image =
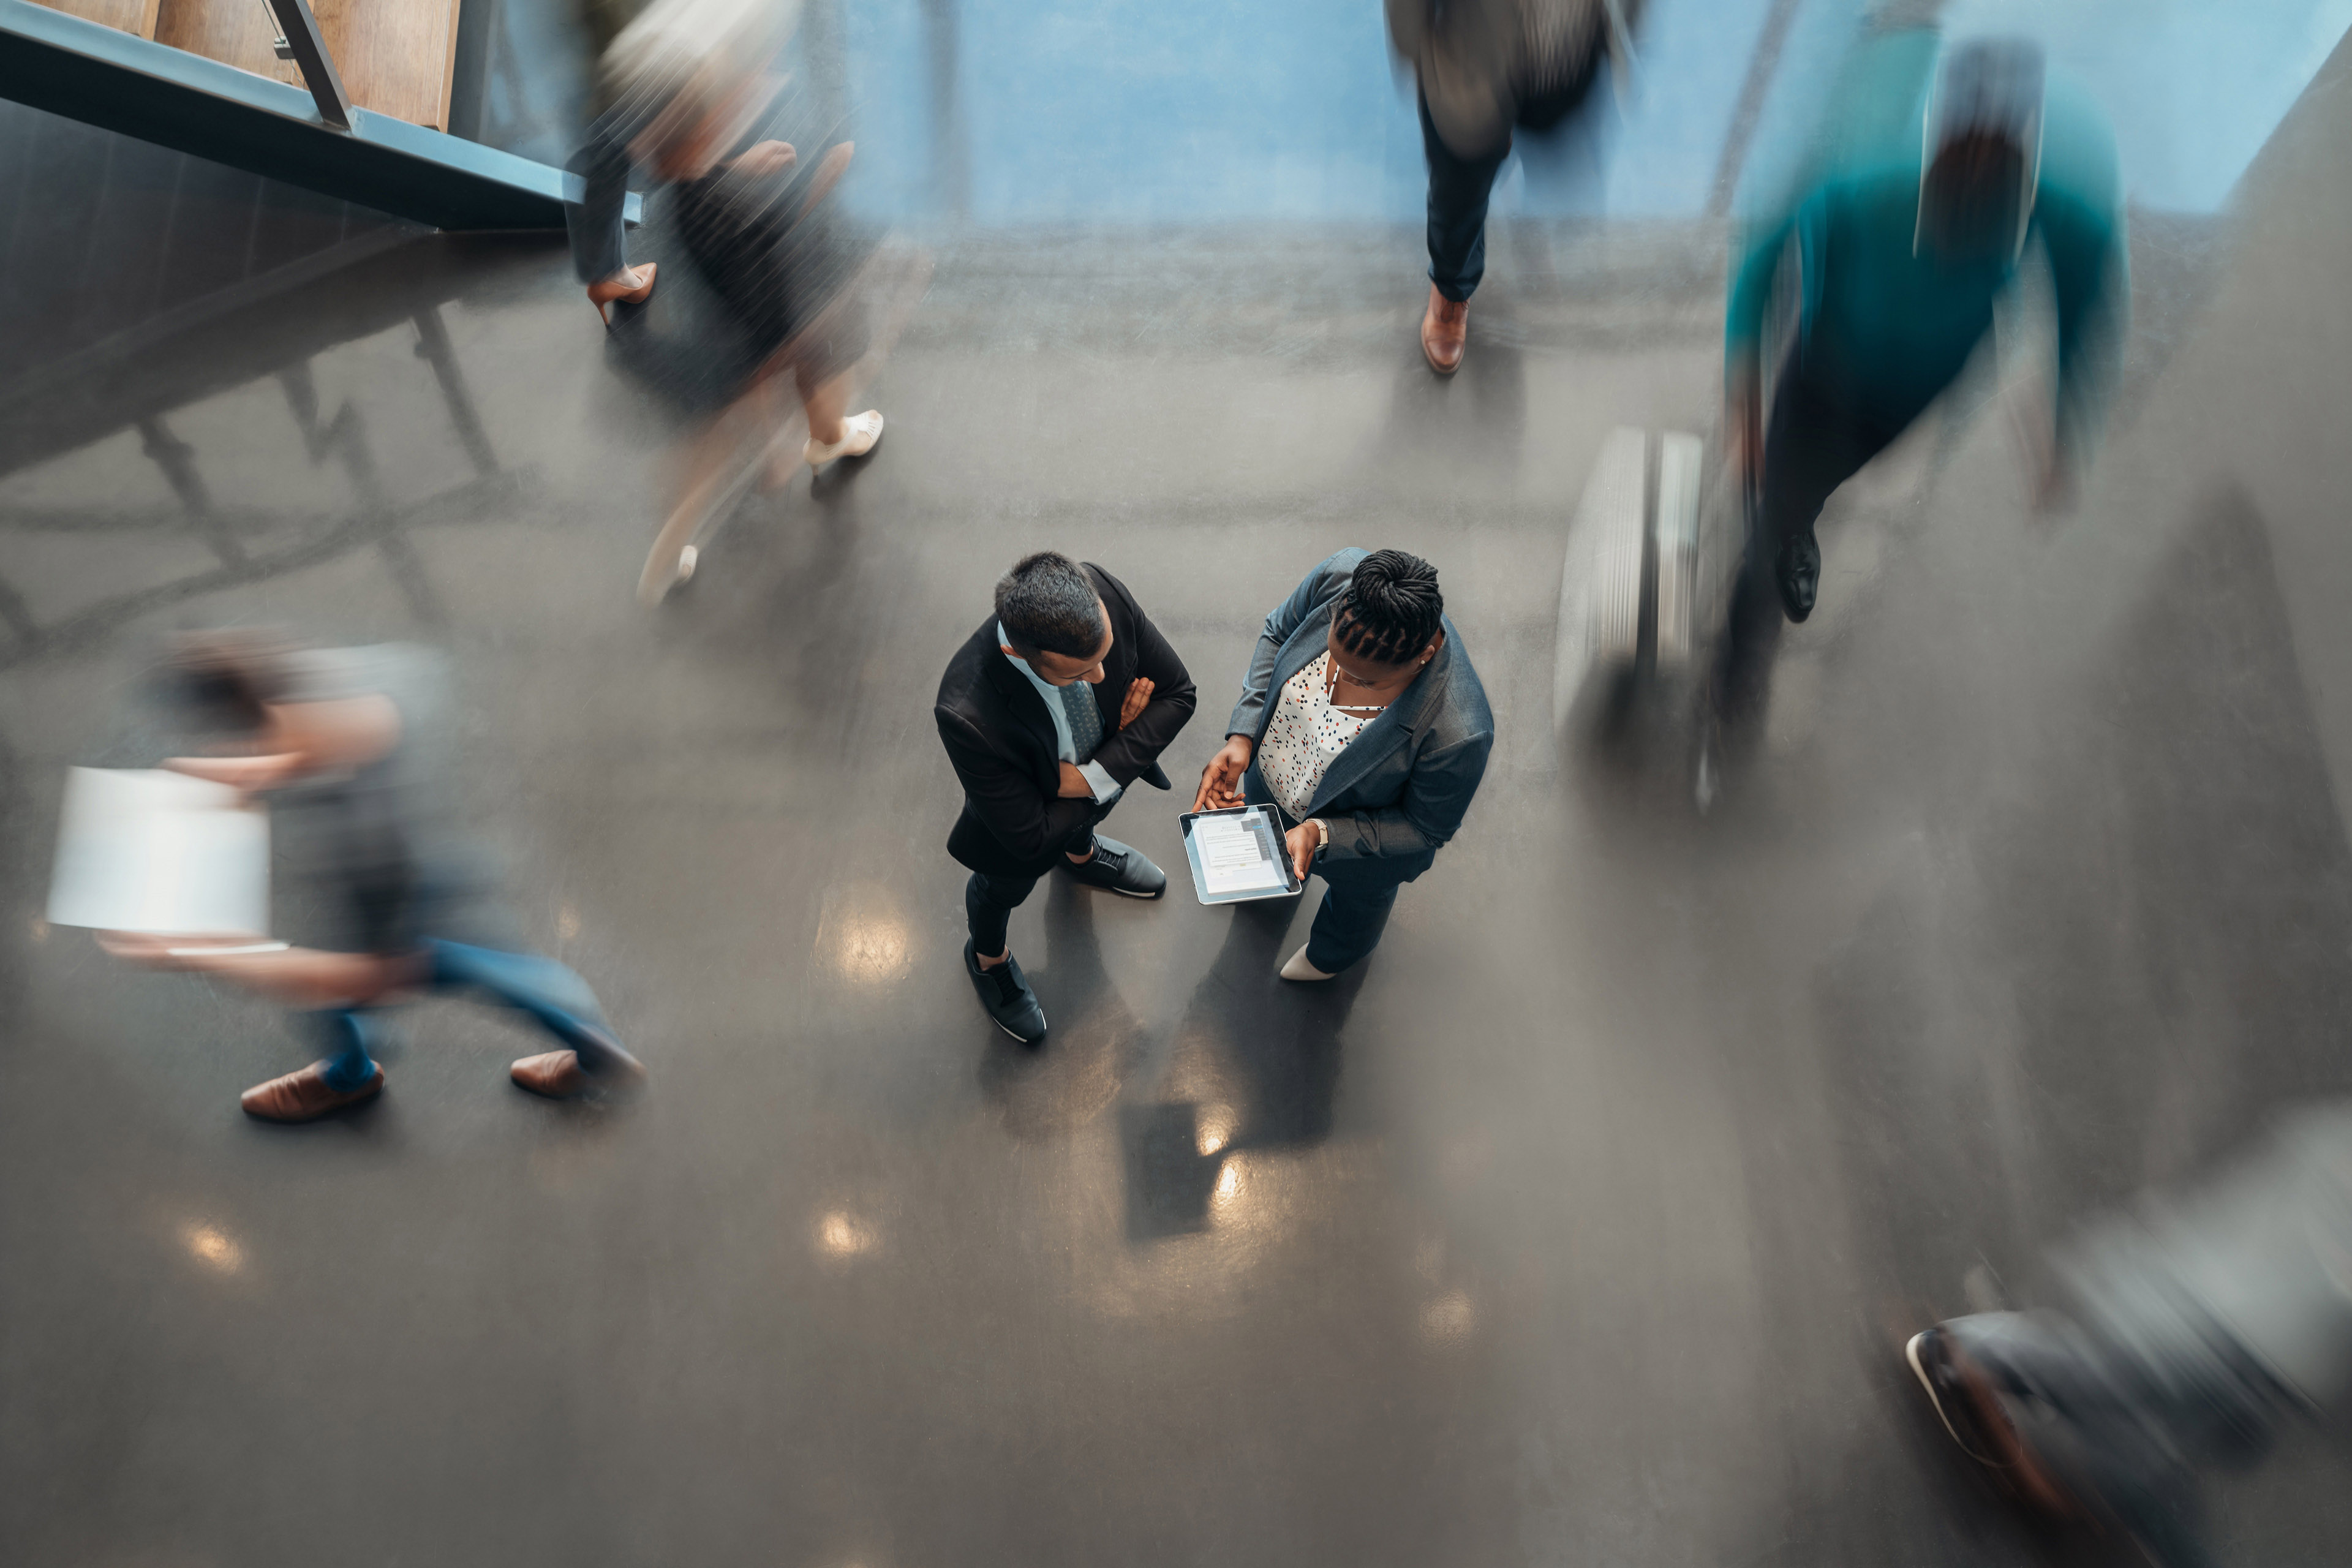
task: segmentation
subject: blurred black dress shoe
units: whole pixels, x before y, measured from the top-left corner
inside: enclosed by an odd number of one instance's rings
[[[1775,576],[1783,608],[1790,623],[1802,623],[1808,618],[1815,605],[1821,571],[1821,552],[1811,529],[1808,529],[1783,541],[1775,558]]]

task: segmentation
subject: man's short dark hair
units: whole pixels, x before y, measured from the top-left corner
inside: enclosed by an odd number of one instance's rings
[[[1107,630],[1099,595],[1084,568],[1056,551],[1033,552],[1018,561],[995,585],[996,614],[1015,653],[1028,660],[1043,650],[1077,658],[1090,658],[1101,646]]]

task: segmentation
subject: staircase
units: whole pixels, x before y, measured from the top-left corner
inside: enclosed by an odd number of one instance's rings
[[[0,0],[0,97],[445,230],[562,228],[566,202],[579,199],[579,177],[448,133],[461,0]]]
[[[354,105],[438,131],[447,125],[459,11],[458,0],[322,0],[313,10],[322,37]],[[297,87],[304,85],[294,60],[278,55],[278,27],[264,0],[35,0],[49,7]]]

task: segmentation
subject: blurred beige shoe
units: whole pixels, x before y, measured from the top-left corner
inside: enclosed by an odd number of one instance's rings
[[[843,439],[832,444],[820,443],[811,437],[803,453],[812,469],[820,471],[835,459],[864,456],[875,447],[883,432],[884,419],[877,410],[868,411],[845,418]]]

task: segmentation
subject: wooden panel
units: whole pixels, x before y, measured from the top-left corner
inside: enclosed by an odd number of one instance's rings
[[[264,0],[161,0],[154,36],[156,41],[294,86],[302,85],[299,70],[291,60],[278,60],[274,54],[275,22]]]
[[[353,101],[361,107],[436,129],[446,125],[452,84],[459,0],[311,0],[323,36]]]
[[[153,38],[157,22],[158,0],[35,0],[50,8],[145,38]]]
[[[352,101],[362,108],[436,129],[445,127],[452,88],[459,0],[311,0],[322,38]],[[303,85],[295,64],[274,58],[275,23],[264,0],[161,0],[156,40],[297,86]],[[133,0],[73,0],[73,4],[131,4]]]

